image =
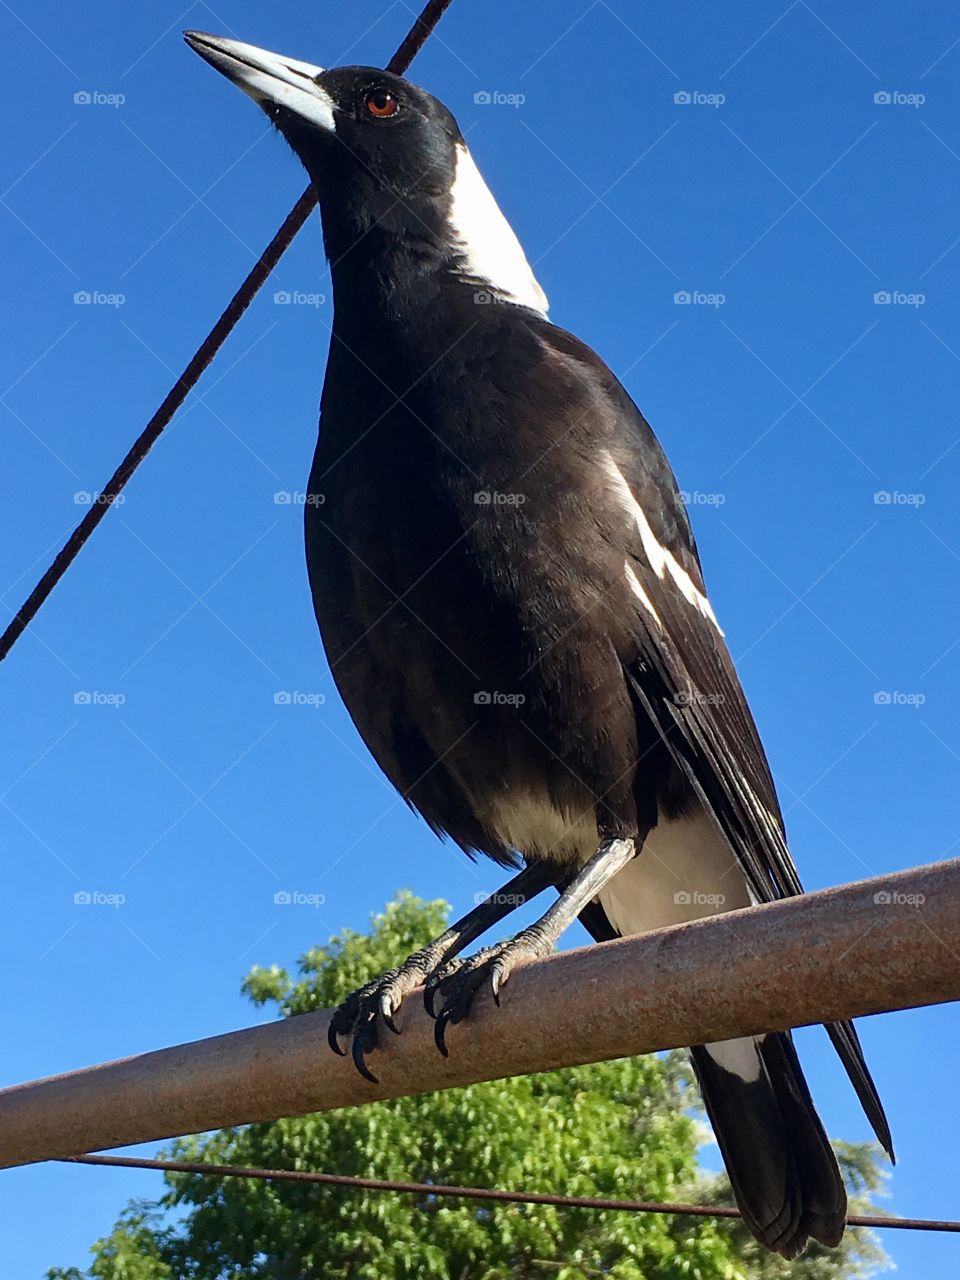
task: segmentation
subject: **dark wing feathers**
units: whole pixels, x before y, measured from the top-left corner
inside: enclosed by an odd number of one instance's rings
[[[879,1141],[893,1164],[895,1159],[892,1137],[882,1103],[865,1061],[859,1039],[853,1021],[845,1021],[826,1025],[827,1032],[843,1064],[863,1109]]]
[[[668,571],[659,576],[645,553],[638,525],[625,547],[632,567],[661,624],[641,610],[642,624],[637,630],[637,651],[624,667],[640,708],[658,730],[674,762],[710,814],[738,862],[758,902],[767,902],[804,892],[786,841],[782,815],[765,753],[722,634],[708,615],[685,598]],[[578,358],[585,363],[584,376],[592,382],[597,421],[596,442],[603,442],[661,547],[672,556],[700,593],[706,595],[697,549],[681,495],[656,436],[626,392],[596,357],[560,331],[554,331],[552,344],[562,359]],[[889,1127],[852,1023],[840,1022],[826,1028],[880,1142],[893,1159]]]
[[[678,705],[675,697],[678,687],[704,692],[702,681],[680,686],[676,674],[689,675],[689,667],[664,654],[668,642],[648,635],[644,657],[628,675],[641,707],[656,725],[673,758],[720,829],[739,862],[759,902],[800,894],[803,890],[785,840],[780,818],[764,807],[739,759],[744,746],[744,737],[733,737],[729,720],[722,713],[725,704],[699,702],[687,694]],[[892,1138],[884,1110],[863,1055],[853,1023],[846,1021],[825,1026],[877,1138],[893,1161],[894,1157]]]

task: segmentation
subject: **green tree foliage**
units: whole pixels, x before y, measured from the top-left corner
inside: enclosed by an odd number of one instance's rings
[[[482,1203],[296,1184],[172,1174],[159,1201],[130,1203],[109,1236],[96,1242],[88,1271],[51,1269],[47,1280],[368,1280],[581,1280],[599,1276],[620,1280],[766,1280],[864,1277],[883,1260],[869,1234],[850,1231],[841,1251],[813,1253],[790,1267],[760,1250],[738,1224],[718,1220]],[[173,1158],[245,1165],[329,1171],[380,1178],[527,1189],[590,1196],[731,1202],[725,1180],[702,1175],[696,1163],[704,1126],[684,1056],[676,1053],[610,1062],[177,1140],[168,1153]],[[284,1017],[336,1004],[345,994],[439,933],[446,923],[447,905],[402,894],[375,919],[369,936],[348,931],[303,956],[296,979],[280,968],[253,968],[243,985],[256,1006],[275,1005]],[[876,1190],[880,1177],[872,1149],[862,1146],[842,1150],[850,1184],[863,1195]]]

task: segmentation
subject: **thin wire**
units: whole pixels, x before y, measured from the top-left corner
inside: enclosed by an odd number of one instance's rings
[[[92,1154],[61,1159],[61,1163],[113,1166],[217,1176],[299,1182],[350,1187],[363,1190],[405,1192],[430,1197],[449,1197],[511,1203],[540,1204],[558,1207],[637,1212],[732,1219],[741,1218],[740,1211],[733,1207],[573,1196],[545,1193],[366,1178],[301,1170],[282,1170],[220,1164]],[[960,1221],[923,1219],[854,1214],[846,1217],[847,1225],[855,1227],[886,1228],[960,1233]]]
[[[302,195],[178,379],[116,470],[0,637],[0,662],[5,657],[32,620],[166,427],[212,360],[315,206],[317,200],[311,187]]]
[[[405,72],[432,32],[452,0],[429,0],[387,65],[387,70],[394,74],[401,75]]]
[[[315,207],[317,197],[309,186],[303,193],[140,435],[6,628],[0,636],[0,662],[4,659],[35,616],[191,391]],[[388,64],[388,70],[397,74],[404,73],[453,0],[429,0]]]

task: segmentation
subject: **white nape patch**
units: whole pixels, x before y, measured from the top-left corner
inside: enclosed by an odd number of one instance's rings
[[[755,1082],[760,1078],[762,1066],[758,1045],[761,1038],[746,1037],[722,1042],[713,1042],[703,1046],[711,1058],[722,1068],[749,1083]]]
[[[203,37],[204,51],[231,80],[261,106],[278,104],[320,128],[329,131],[335,130],[334,103],[329,94],[314,82],[324,68],[264,50],[249,44],[218,37]]]
[[[605,450],[601,455],[601,462],[626,510],[637,524],[644,552],[654,572],[662,580],[667,572],[685,599],[713,624],[719,634],[723,634],[710,603],[706,596],[696,587],[689,574],[679,563],[670,551],[661,545],[654,534],[645,513],[634,497],[622,473],[609,453]]]
[[[532,270],[516,235],[501,211],[466,146],[458,142],[455,175],[451,191],[449,222],[452,241],[462,259],[459,274],[485,287],[499,299],[529,308],[546,317],[548,301]]]
[[[625,572],[628,584],[633,592],[640,600],[648,612],[652,615],[658,626],[662,626],[660,618],[631,565],[629,561],[625,561]]]

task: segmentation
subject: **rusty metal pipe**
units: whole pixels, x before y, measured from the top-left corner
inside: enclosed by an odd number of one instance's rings
[[[386,1035],[370,1062],[381,1082],[376,1086],[359,1077],[349,1058],[336,1058],[325,1045],[329,1011],[316,1012],[0,1090],[0,1166],[17,1165],[201,1131],[445,1089],[482,1081],[796,1026],[960,999],[960,860],[953,860],[557,955],[518,968],[504,989],[499,1009],[483,994],[469,1020],[448,1030],[449,1059],[439,1056],[433,1042],[433,1026],[415,993],[396,1018],[403,1035]]]

